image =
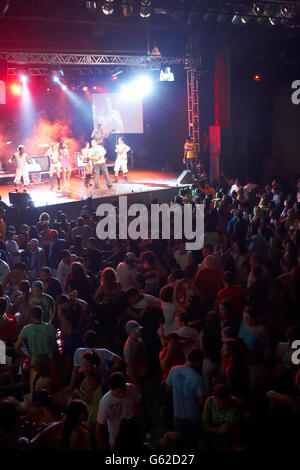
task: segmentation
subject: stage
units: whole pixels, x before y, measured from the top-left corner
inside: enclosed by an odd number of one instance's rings
[[[86,188],[84,184],[84,179],[78,175],[73,175],[71,179],[71,187],[69,191],[62,190],[58,192],[55,177],[54,180],[54,190],[50,190],[50,186],[48,177],[43,180],[43,183],[36,183],[29,186],[27,191],[30,195],[35,207],[41,212],[45,210],[53,215],[59,210],[66,212],[74,217],[79,213],[87,198],[91,197],[95,202],[94,206],[96,210],[97,204],[112,201],[120,196],[128,195],[128,205],[137,202],[143,202],[147,204],[156,199],[159,203],[166,202],[170,202],[178,193],[180,187],[185,186],[177,183],[178,174],[163,172],[137,170],[133,170],[128,172],[128,181],[126,182],[121,174],[117,183],[113,183],[114,175],[110,175],[113,186],[108,189],[101,174],[100,178],[100,188],[97,190],[93,188],[94,179],[90,180],[92,184],[91,188]],[[14,183],[0,186],[0,193],[2,201],[9,206],[9,192],[14,192]],[[19,192],[23,191],[22,184]]]

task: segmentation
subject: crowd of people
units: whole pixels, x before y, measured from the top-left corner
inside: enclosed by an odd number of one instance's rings
[[[97,215],[90,198],[76,221],[68,220],[67,214],[60,212],[52,220],[47,212],[41,213],[35,225],[6,226],[5,210],[0,207],[0,340],[6,345],[5,363],[0,365],[0,449],[38,450],[44,449],[87,450],[93,449],[140,452],[156,449],[163,451],[255,449],[270,446],[295,446],[300,408],[300,369],[293,359],[293,342],[300,339],[300,179],[292,185],[276,180],[262,187],[250,182],[244,186],[237,180],[216,190],[200,183],[181,188],[174,201],[180,205],[204,203],[205,239],[201,251],[185,251],[185,240],[130,240],[99,240],[96,236]]]

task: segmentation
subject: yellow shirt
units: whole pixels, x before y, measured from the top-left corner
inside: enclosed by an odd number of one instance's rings
[[[195,143],[191,142],[186,142],[184,146],[184,150],[186,151],[186,158],[195,158],[197,154],[197,147]]]

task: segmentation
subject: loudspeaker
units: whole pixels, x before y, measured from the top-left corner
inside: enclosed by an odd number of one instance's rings
[[[21,193],[13,192],[9,192],[9,201],[11,205],[15,208],[21,208],[23,209],[27,208],[31,199],[30,195],[27,193]]]
[[[193,176],[193,175],[192,171],[188,170],[184,170],[178,178],[177,180],[177,184],[190,184],[194,183]]]

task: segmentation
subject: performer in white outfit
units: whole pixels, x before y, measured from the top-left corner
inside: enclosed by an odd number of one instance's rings
[[[90,145],[88,141],[85,141],[83,147],[80,152],[80,158],[84,165],[85,177],[85,186],[87,187],[91,186],[90,180],[91,180],[93,172],[93,165],[91,156],[92,154],[92,149],[90,149]]]
[[[45,155],[49,157],[50,161],[50,169],[49,174],[50,184],[51,186],[50,188],[52,191],[53,187],[53,176],[55,172],[57,175],[57,189],[60,190],[61,170],[61,159],[58,148],[58,144],[56,143],[51,143],[49,148]]]
[[[17,148],[18,152],[15,153],[13,157],[9,162],[11,163],[11,161],[15,160],[17,165],[16,174],[14,181],[16,187],[16,191],[18,191],[18,186],[20,183],[22,177],[23,177],[24,189],[25,192],[27,187],[30,183],[29,174],[29,165],[31,162],[29,155],[25,153],[25,149],[24,145],[19,145]]]
[[[114,182],[118,182],[118,174],[120,169],[122,170],[124,177],[125,181],[127,181],[127,175],[128,171],[127,166],[127,153],[130,149],[131,148],[124,143],[124,139],[120,137],[118,140],[118,143],[115,150],[117,153],[117,158],[114,166],[115,178]]]

